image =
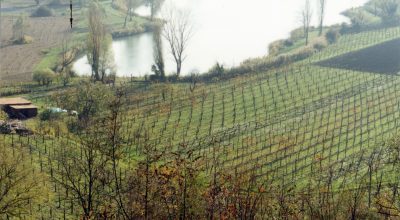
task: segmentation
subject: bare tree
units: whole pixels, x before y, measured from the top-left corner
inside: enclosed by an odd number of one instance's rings
[[[75,47],[70,47],[69,43],[69,38],[65,38],[67,37],[63,38],[61,48],[61,72],[68,66],[73,63],[76,55],[77,55],[78,51],[79,50]]]
[[[180,75],[183,63],[186,58],[187,57],[185,53],[187,49],[189,41],[193,35],[193,27],[190,21],[190,13],[173,7],[171,7],[163,12],[162,16],[164,21],[166,21],[163,27],[163,31],[162,33],[169,45],[171,55],[172,55],[176,64],[176,72],[178,78]]]
[[[319,36],[321,36],[323,31],[324,20],[325,16],[326,8],[326,4],[327,0],[317,0],[318,6],[318,11],[319,27]]]
[[[312,13],[313,14],[310,2],[310,0],[306,0],[305,5],[301,13],[302,19],[303,28],[304,32],[304,36],[306,40],[306,45],[308,45],[309,39],[309,34],[312,17]]]
[[[157,78],[157,79],[164,80],[165,80],[165,65],[163,53],[163,47],[161,35],[161,31],[159,27],[157,27],[153,34],[153,38],[154,44],[153,51],[154,61],[156,63],[152,66],[152,70],[155,74]]]
[[[29,25],[25,16],[21,15],[22,16],[19,16],[15,22],[12,27],[13,33],[13,40],[15,41],[19,41],[24,37],[26,30],[27,29]]]
[[[71,47],[68,43],[70,39],[68,37],[64,37],[62,41],[61,48],[61,62],[60,60],[61,67],[59,70],[59,76],[64,86],[66,86],[70,81],[71,73],[70,75],[70,70],[69,66],[73,63],[78,52],[78,48],[74,47]]]
[[[91,3],[88,14],[89,31],[88,42],[87,44],[88,46],[87,50],[89,63],[91,64],[92,70],[92,76],[95,81],[100,81],[105,78],[100,76],[100,71],[102,68],[102,59],[104,62],[104,58],[109,55],[110,43],[106,29],[102,21],[103,17],[102,16],[102,12],[99,5],[95,3]]]
[[[142,2],[138,0],[125,0],[125,4],[127,12],[126,13],[124,24],[124,28],[126,27],[127,23],[128,16],[130,19],[131,22],[132,20],[132,12],[136,7],[140,6],[140,5]]]
[[[82,218],[80,219],[88,220],[93,218],[100,213],[100,207],[105,205],[108,201],[107,199],[108,195],[105,189],[109,186],[111,179],[111,175],[108,170],[107,166],[109,159],[101,151],[104,147],[103,143],[104,139],[104,132],[101,126],[94,126],[85,130],[85,133],[80,136],[80,142],[72,145],[66,144],[64,149],[57,155],[57,159],[61,167],[57,174],[53,176],[54,181],[61,185],[66,190],[70,192],[69,199],[79,204],[82,212]]]
[[[132,10],[133,0],[127,0],[125,1],[126,5],[127,11],[125,18],[124,24],[124,28],[126,27],[128,16],[130,16],[130,22],[132,19]]]
[[[156,12],[159,10],[162,4],[163,0],[146,0],[146,3],[147,5],[150,9],[150,16],[151,20],[153,20]]]
[[[0,219],[18,219],[25,214],[29,215],[32,219],[39,216],[33,216],[31,207],[39,204],[45,200],[46,196],[49,196],[50,192],[44,187],[45,177],[44,175],[37,171],[35,172],[34,168],[28,159],[29,155],[23,147],[9,145],[4,141],[0,139]]]
[[[99,59],[99,64],[100,80],[104,83],[107,75],[112,75],[116,72],[115,71],[114,52],[110,49],[112,42],[112,38],[110,34],[106,34],[105,38],[104,38],[101,46],[102,48],[101,50],[102,52]]]

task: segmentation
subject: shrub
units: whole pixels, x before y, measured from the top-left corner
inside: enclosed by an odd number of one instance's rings
[[[242,70],[250,70],[247,72],[254,71],[264,71],[269,69],[278,68],[291,63],[299,61],[305,59],[309,57],[315,53],[315,49],[313,47],[309,46],[308,47],[304,47],[297,50],[293,52],[288,54],[284,54],[277,56],[268,56],[259,58],[251,59],[245,61],[241,64]]]
[[[1,125],[1,121],[6,121],[8,119],[8,115],[3,111],[2,111],[0,107],[0,123]]]
[[[10,134],[12,133],[12,129],[11,128],[8,124],[4,123],[5,124],[0,124],[0,134]]]
[[[290,32],[290,38],[292,41],[296,41],[301,39],[304,38],[304,31],[302,27],[300,28],[298,28]]]
[[[325,35],[325,37],[329,44],[332,44],[337,42],[340,36],[340,34],[339,30],[335,29],[330,29]]]
[[[270,55],[275,55],[279,53],[279,51],[281,51],[284,47],[284,40],[278,40],[276,41],[275,41],[269,44],[268,50]]]
[[[22,40],[24,36],[27,28],[29,25],[28,21],[25,16],[20,15],[14,23],[12,27],[13,33],[13,37],[14,43],[17,43]]]
[[[39,83],[39,85],[46,85],[46,86],[50,85],[56,76],[54,72],[50,69],[47,68],[47,69],[35,71],[33,75],[33,80]]]
[[[54,14],[53,10],[50,9],[46,6],[40,6],[39,8],[34,11],[31,15],[33,17],[50,17],[54,15]]]
[[[59,118],[60,118],[60,113],[55,112],[50,109],[48,109],[44,110],[42,113],[41,112],[39,116],[40,120],[44,121],[55,120]]]
[[[29,44],[33,42],[34,40],[31,36],[25,35],[24,35],[18,39],[16,39],[12,42],[15,44]]]
[[[211,74],[215,76],[220,76],[225,73],[224,65],[217,62],[209,71],[209,74]]]
[[[294,62],[305,59],[311,56],[315,53],[315,50],[311,47],[305,47],[301,48],[294,53],[288,56],[292,57],[290,59],[291,62]]]
[[[69,75],[72,79],[73,78],[78,76],[78,74],[74,69],[70,68],[68,69],[69,71]]]
[[[372,15],[366,11],[362,9],[356,8],[358,9],[352,9],[345,12],[343,14],[349,18],[351,22],[351,29],[353,29],[349,31],[360,31],[364,28],[375,24],[376,22],[376,18]]]
[[[314,39],[312,42],[312,46],[315,50],[320,51],[328,46],[328,43],[326,39],[322,37],[321,37]]]
[[[341,35],[344,35],[352,32],[352,28],[349,24],[345,23],[342,23],[340,27],[339,32]]]
[[[399,5],[398,1],[394,0],[380,0],[376,5],[378,9],[378,15],[381,17],[383,24],[390,25],[396,24],[398,22],[399,18],[397,13],[398,11]]]
[[[126,5],[125,5],[123,0],[114,0],[111,5],[112,7],[113,8],[117,10],[126,11]]]
[[[294,45],[294,43],[291,39],[288,39],[284,40],[284,46],[286,47],[290,47]]]

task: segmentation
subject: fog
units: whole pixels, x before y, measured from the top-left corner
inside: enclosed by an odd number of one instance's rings
[[[282,0],[276,1],[266,0],[167,0],[165,5],[173,5],[184,10],[190,11],[194,32],[187,51],[187,58],[183,65],[183,75],[193,71],[205,72],[218,61],[226,66],[234,66],[248,58],[262,56],[268,54],[268,44],[278,39],[287,38],[291,30],[301,26],[300,13],[305,1],[297,0]],[[152,35],[147,33],[113,41],[113,47],[118,75],[131,75],[140,76],[151,73],[152,57]],[[347,9],[363,5],[368,0],[329,0],[326,7],[325,25],[348,22],[347,18],[339,14]],[[90,69],[84,57],[75,64],[75,68],[80,74],[89,73]],[[167,70],[171,73],[174,69],[174,63],[165,44],[165,50]],[[310,0],[313,4],[313,25],[317,26],[317,14],[316,1]],[[149,9],[145,7],[141,7],[135,11],[142,15],[148,15]]]

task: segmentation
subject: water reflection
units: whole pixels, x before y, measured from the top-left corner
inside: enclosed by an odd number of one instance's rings
[[[289,32],[300,25],[299,13],[305,1],[300,0],[225,0],[167,0],[167,3],[173,1],[175,5],[186,8],[192,11],[192,21],[195,27],[195,34],[190,42],[188,50],[188,57],[183,66],[183,75],[195,69],[202,72],[207,70],[217,61],[229,66],[238,65],[242,61],[250,57],[262,56],[266,54],[269,43],[275,40],[288,37]],[[113,41],[113,47],[117,69],[117,74],[121,76],[142,76],[147,73],[151,73],[151,66],[153,62],[152,53],[153,46],[151,33],[146,33]],[[339,14],[344,10],[364,4],[367,0],[333,0],[328,2],[325,24],[329,25],[346,21],[347,19]],[[88,68],[83,57],[75,63],[74,68],[80,74],[86,73]],[[164,49],[167,72],[175,71],[173,60],[168,54],[168,49]],[[136,12],[142,15],[147,15],[149,11],[146,7],[140,7]],[[314,18],[313,25],[317,24],[316,10],[314,10]]]

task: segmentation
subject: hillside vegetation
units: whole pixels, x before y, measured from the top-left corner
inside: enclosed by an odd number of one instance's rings
[[[27,126],[35,132],[33,136],[0,135],[0,147],[6,152],[0,155],[0,177],[21,180],[16,186],[27,190],[29,197],[15,203],[4,188],[5,202],[0,196],[0,217],[20,218],[28,216],[38,216],[45,219],[305,219],[397,219],[400,215],[399,195],[400,147],[398,132],[400,120],[400,81],[394,59],[397,55],[400,28],[391,24],[376,28],[367,27],[344,34],[336,41],[302,59],[269,68],[270,63],[263,58],[253,59],[243,63],[243,73],[226,77],[219,75],[211,80],[196,80],[189,78],[180,81],[159,83],[121,78],[113,85],[92,82],[86,78],[74,78],[67,87],[59,82],[43,86],[28,84],[1,87],[0,94],[14,95],[22,94],[39,106],[41,114],[39,118],[26,121]],[[77,114],[52,114],[47,107],[58,107],[69,110],[76,110]],[[28,167],[27,171],[42,183],[44,189],[31,184],[32,180],[20,167]],[[8,159],[12,155],[25,162],[16,164]],[[281,54],[296,53],[296,48]],[[40,189],[44,194],[36,195]]]

